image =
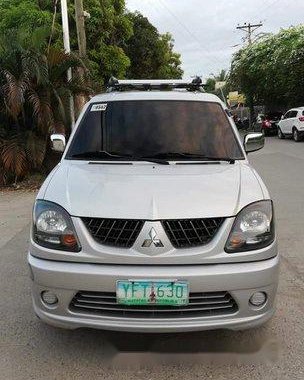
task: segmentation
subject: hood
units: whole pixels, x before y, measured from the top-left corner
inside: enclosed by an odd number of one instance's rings
[[[264,198],[260,180],[246,161],[238,161],[233,165],[226,163],[221,164],[175,165],[165,166],[142,162],[133,165],[92,163],[76,161],[64,161],[56,169],[38,197],[54,202],[62,206],[73,216],[127,219],[159,220],[164,219],[178,219],[220,217],[234,216],[241,209],[248,204]]]

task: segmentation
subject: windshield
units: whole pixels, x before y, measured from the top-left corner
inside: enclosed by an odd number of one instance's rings
[[[237,159],[243,158],[243,154],[226,115],[220,104],[195,101],[144,101],[116,101],[105,103],[92,104],[86,113],[74,137],[66,158],[92,159],[96,153],[96,159],[101,157],[100,153],[107,153],[103,158],[114,160],[119,156],[140,157],[152,157],[169,153],[171,159],[175,155],[180,159],[190,159],[192,155],[199,155],[211,157],[227,157]]]

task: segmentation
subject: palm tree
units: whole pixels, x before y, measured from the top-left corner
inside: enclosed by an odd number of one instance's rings
[[[23,176],[31,169],[36,169],[40,167],[45,157],[49,133],[54,131],[68,134],[70,122],[70,95],[87,94],[92,92],[91,88],[85,83],[86,77],[78,77],[77,68],[82,67],[86,70],[82,61],[75,55],[65,53],[61,50],[53,47],[47,48],[47,33],[42,29],[38,29],[30,34],[23,31],[8,31],[0,40],[0,174],[4,171],[4,180],[14,176],[15,180]],[[66,74],[68,68],[74,69],[75,74],[72,80],[68,81]]]
[[[223,69],[216,75],[212,74],[216,82],[224,82],[226,81],[228,77],[228,73],[227,70]]]

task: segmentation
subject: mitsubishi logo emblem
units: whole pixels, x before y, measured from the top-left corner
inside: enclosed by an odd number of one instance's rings
[[[159,239],[158,238],[157,234],[154,228],[151,228],[150,232],[149,230],[149,236],[150,238],[143,241],[142,247],[150,247],[153,243],[155,247],[159,248],[164,246],[161,240]]]

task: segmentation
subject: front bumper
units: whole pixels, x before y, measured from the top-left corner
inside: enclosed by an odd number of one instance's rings
[[[39,318],[49,324],[59,327],[74,329],[82,327],[86,327],[121,331],[154,332],[175,332],[216,329],[222,328],[235,330],[255,327],[264,323],[271,318],[274,312],[279,270],[279,257],[257,262],[233,264],[174,266],[141,266],[89,264],[58,262],[40,259],[29,254],[28,258],[33,282],[32,291],[34,309]],[[199,292],[228,291],[238,304],[238,311],[231,315],[172,318],[139,318],[113,317],[75,312],[70,309],[70,303],[74,296],[79,290],[90,291],[115,292],[116,281],[130,279],[175,279],[189,281],[190,292]],[[266,293],[268,297],[266,304],[260,308],[251,307],[248,300],[255,291],[261,291]],[[50,290],[56,294],[59,300],[56,306],[46,306],[41,299],[41,291]]]

